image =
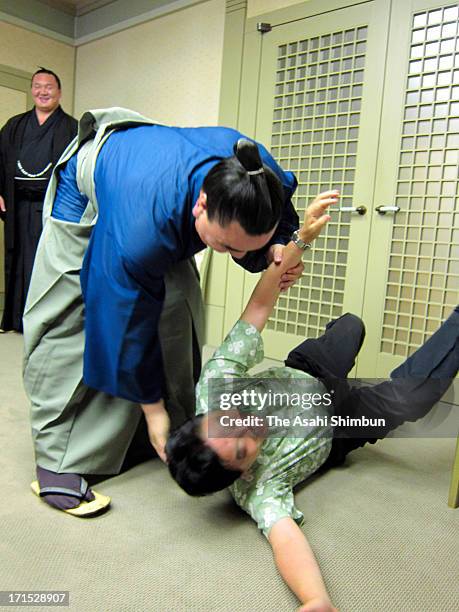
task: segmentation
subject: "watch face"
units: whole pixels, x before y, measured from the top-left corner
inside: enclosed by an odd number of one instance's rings
[[[294,243],[300,248],[304,250],[305,250],[311,246],[307,243],[302,240],[299,236],[299,235],[298,231],[294,231],[291,238]]]

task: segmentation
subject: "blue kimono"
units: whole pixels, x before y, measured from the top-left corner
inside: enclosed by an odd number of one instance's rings
[[[233,146],[242,135],[235,130],[219,127],[197,128],[177,128],[158,125],[147,125],[117,131],[110,135],[98,155],[94,176],[99,213],[84,260],[80,277],[85,305],[84,381],[86,385],[112,395],[140,403],[154,403],[162,397],[163,376],[158,324],[164,298],[164,273],[171,264],[188,258],[206,247],[197,234],[192,209],[199,195],[204,179],[212,167],[222,159],[233,155]],[[87,198],[79,192],[76,183],[76,154],[61,172],[52,215],[56,219],[78,223],[86,207]],[[262,160],[280,177],[285,193],[285,206],[282,219],[270,243],[288,243],[292,232],[298,227],[298,217],[290,201],[297,184],[294,175],[281,169],[264,147],[260,145]],[[250,253],[236,262],[255,273],[266,267],[265,254],[268,244],[263,250]]]

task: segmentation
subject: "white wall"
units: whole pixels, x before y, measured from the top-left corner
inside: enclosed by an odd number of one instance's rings
[[[204,3],[178,11],[81,46],[77,49],[75,109],[77,116],[88,109],[122,105],[165,123],[191,126],[217,123],[223,42],[225,0],[211,0]]]
[[[68,112],[72,112],[73,97],[75,48],[72,46],[8,23],[0,21],[0,64],[33,73],[37,70],[40,65],[50,69],[58,74],[62,83],[62,107]]]
[[[266,13],[290,6],[296,4],[303,3],[308,0],[248,0],[247,11],[247,17],[250,18],[260,14]]]

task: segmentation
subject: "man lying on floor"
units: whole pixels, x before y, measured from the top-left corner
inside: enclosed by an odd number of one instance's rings
[[[197,416],[172,433],[166,448],[170,472],[182,488],[191,495],[206,495],[229,486],[236,503],[252,516],[271,544],[279,572],[303,604],[301,612],[330,612],[334,610],[313,553],[300,527],[304,515],[294,506],[293,487],[321,468],[341,464],[347,453],[369,442],[373,443],[404,422],[417,420],[425,415],[447,390],[459,368],[459,306],[431,338],[391,374],[391,380],[369,387],[352,388],[345,379],[353,366],[364,337],[364,325],[358,317],[347,314],[328,324],[324,336],[307,340],[289,354],[285,367],[272,368],[255,376],[258,390],[262,381],[280,380],[285,392],[297,388],[300,379],[303,391],[324,396],[333,390],[333,413],[358,420],[364,416],[372,422],[384,423],[380,427],[310,426],[301,437],[269,437],[265,427],[233,427],[229,435],[224,424],[235,413],[224,410],[208,410],[209,387],[219,379],[249,378],[248,370],[263,359],[263,346],[260,334],[278,297],[279,276],[301,258],[302,249],[292,242],[286,248],[281,266],[271,265],[260,279],[240,319],[204,369],[197,387]],[[316,236],[328,219],[323,213],[337,194],[329,193],[320,195],[307,211],[305,226],[298,231],[306,243]]]

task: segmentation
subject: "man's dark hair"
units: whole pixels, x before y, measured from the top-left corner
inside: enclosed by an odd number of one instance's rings
[[[59,89],[61,89],[61,82],[59,78],[56,73],[55,73],[51,70],[44,67],[39,67],[39,69],[33,74],[31,82],[32,83],[35,76],[39,74],[48,74],[53,76],[56,80]]]
[[[236,220],[247,234],[255,236],[267,233],[273,229],[280,219],[282,211],[284,198],[282,185],[278,177],[267,165],[262,163],[256,143],[245,139],[240,139],[234,147],[235,155],[224,159],[213,167],[204,180],[202,187],[207,196],[207,212],[210,222],[214,219],[223,227]]]
[[[191,496],[204,496],[226,488],[242,475],[241,471],[228,469],[223,466],[217,454],[205,444],[200,434],[200,428],[203,416],[198,416],[186,422],[171,434],[166,445],[166,450],[169,470],[172,476],[183,490]]]

